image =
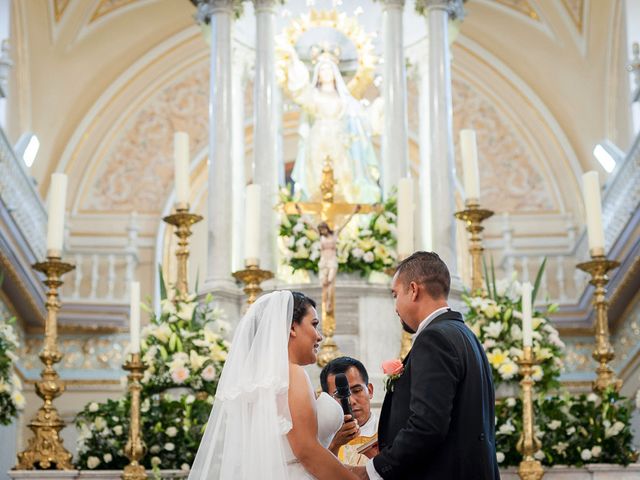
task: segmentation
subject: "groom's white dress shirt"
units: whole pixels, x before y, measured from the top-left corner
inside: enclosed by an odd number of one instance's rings
[[[435,318],[449,310],[450,309],[449,305],[438,309],[434,311],[423,320],[420,323],[413,337],[414,340],[424,328],[426,328]],[[370,480],[384,480],[378,473],[375,469],[372,458],[366,463],[366,470]]]

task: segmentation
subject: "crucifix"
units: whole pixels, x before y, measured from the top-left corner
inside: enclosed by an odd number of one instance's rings
[[[320,237],[321,251],[319,265],[319,275],[322,286],[322,302],[321,307],[323,340],[318,357],[318,365],[322,367],[333,359],[338,357],[340,353],[333,338],[336,323],[335,318],[335,283],[338,266],[337,257],[337,238],[342,230],[356,214],[363,214],[381,211],[382,205],[359,204],[334,201],[334,191],[335,181],[331,159],[327,156],[324,163],[322,173],[322,181],[320,187],[323,199],[319,202],[288,202],[284,204],[284,210],[286,214],[310,214],[319,215],[321,221],[317,227]],[[349,215],[346,221],[336,229],[336,217]]]

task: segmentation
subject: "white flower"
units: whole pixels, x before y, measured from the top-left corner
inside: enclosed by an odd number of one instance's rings
[[[98,411],[99,410],[99,406],[98,403],[94,402],[91,402],[89,405],[89,411],[94,413]]]
[[[104,453],[103,459],[105,463],[108,463],[112,461],[112,455],[110,453],[106,453],[105,455]]]
[[[209,382],[215,380],[216,376],[216,372],[215,368],[211,365],[209,365],[201,372],[201,376],[204,380]]]
[[[514,377],[518,372],[518,366],[512,361],[510,360],[503,363],[498,369],[498,371],[504,380],[508,380]]]
[[[94,423],[96,430],[100,431],[106,428],[107,424],[104,418],[99,416],[95,418]]]
[[[168,341],[172,333],[172,331],[168,324],[164,323],[159,325],[152,330],[150,334],[157,338],[160,342],[165,343]]]
[[[208,358],[204,356],[199,355],[196,351],[192,350],[191,350],[189,355],[191,368],[194,370],[199,370],[204,364],[207,360]]]
[[[15,405],[18,410],[22,410],[26,404],[26,400],[22,393],[19,391],[14,391],[11,396],[13,401]]]
[[[176,308],[174,302],[169,299],[164,299],[162,300],[161,301],[161,310],[163,315],[175,315],[176,313]]]
[[[369,251],[365,253],[364,253],[362,257],[364,262],[367,263],[373,263],[375,257],[374,256],[373,252]]]
[[[354,258],[358,259],[363,257],[364,253],[364,251],[360,248],[356,247],[351,250],[351,254]]]
[[[515,432],[515,428],[508,420],[508,422],[501,425],[498,430],[498,433],[505,435],[511,434],[511,433]]]
[[[155,454],[160,452],[161,451],[161,447],[158,445],[153,445],[150,449],[150,453]]]
[[[511,280],[507,278],[500,278],[502,279],[498,279],[495,283],[496,292],[498,296],[505,296],[511,285]]]
[[[516,403],[516,399],[512,397],[508,397],[506,401],[507,406],[511,408],[515,407]]]
[[[175,445],[173,443],[169,442],[164,445],[164,449],[168,451],[172,451],[175,450]]]
[[[559,442],[559,443],[553,446],[552,449],[553,449],[559,454],[563,454],[567,448],[568,448],[569,444],[565,442]]]
[[[621,421],[616,421],[613,425],[605,429],[605,438],[609,438],[618,435],[625,427],[624,423],[620,422]]]
[[[543,372],[544,374],[542,367],[539,365],[535,365],[532,367],[532,371],[531,376],[532,380],[536,382],[540,381],[543,377]]]
[[[497,338],[498,338],[502,330],[502,323],[498,321],[499,322],[491,322],[486,326],[483,329],[486,335],[490,337]]]
[[[592,458],[592,454],[590,450],[586,449],[584,449],[583,451],[582,449],[581,456],[582,460],[587,461],[591,459]]]
[[[600,446],[593,446],[591,449],[591,453],[593,457],[599,457],[602,451],[602,447]]]
[[[150,407],[150,402],[148,398],[141,403],[141,411],[142,413],[146,413],[149,411]]]
[[[569,427],[566,431],[567,435],[572,435],[574,434],[576,430],[575,427]]]
[[[490,339],[486,339],[483,343],[483,346],[485,350],[488,350],[496,346],[496,341],[492,339],[488,338]]]
[[[113,431],[117,436],[122,435],[123,431],[123,427],[121,425],[117,425],[113,427]]]
[[[517,340],[522,340],[522,331],[519,325],[513,323],[510,330],[511,336],[514,340],[519,341]]]
[[[483,307],[482,312],[486,317],[490,319],[496,316],[500,311],[500,307],[493,302],[487,302]]]
[[[178,431],[176,427],[172,426],[171,426],[167,428],[165,432],[169,437],[174,437],[177,435]]]
[[[181,470],[185,471],[189,471],[190,469],[190,465],[186,463],[183,463],[180,468],[181,468]]]
[[[189,370],[187,368],[183,367],[177,367],[171,371],[171,377],[175,384],[181,384],[185,382],[188,378],[190,374]]]
[[[303,223],[299,221],[298,221],[294,227],[292,229],[293,233],[300,233],[305,230],[303,229],[305,228]]]
[[[90,469],[95,469],[101,462],[99,458],[95,456],[89,456],[87,459],[87,467]]]
[[[191,404],[195,402],[195,396],[191,394],[190,394],[186,397],[185,401],[187,404]]]
[[[544,454],[542,450],[539,450],[534,454],[534,458],[538,460],[542,460],[545,458]]]
[[[555,430],[561,426],[562,424],[562,422],[558,420],[553,420],[548,424],[548,428],[551,430]]]
[[[197,302],[192,302],[190,303],[181,303],[180,308],[177,314],[179,318],[185,321],[190,321],[193,317],[194,312],[197,306]]]
[[[505,459],[505,456],[503,452],[496,452],[496,458],[498,463],[502,463]]]
[[[155,467],[160,465],[161,464],[161,460],[159,457],[155,456],[151,458],[151,465]]]

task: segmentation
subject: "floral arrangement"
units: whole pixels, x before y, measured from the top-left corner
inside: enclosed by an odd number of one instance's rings
[[[638,457],[633,448],[630,423],[633,407],[631,402],[611,389],[602,394],[574,395],[560,391],[558,378],[561,372],[565,346],[546,316],[558,307],[550,304],[544,312],[533,311],[533,352],[539,364],[534,366],[532,378],[535,382],[534,410],[536,435],[541,442],[541,449],[533,455],[545,465],[560,464],[578,466],[588,463],[611,463],[627,465]],[[489,272],[485,272],[487,297],[468,294],[462,297],[469,308],[466,321],[483,345],[492,368],[494,383],[498,392],[500,387],[517,392],[521,378],[517,363],[522,354],[521,286],[514,278],[496,281],[493,267]],[[510,396],[496,400],[496,452],[500,466],[518,465],[522,458],[516,447],[522,428],[522,402],[518,397]],[[535,301],[545,266],[544,261],[536,276],[532,297]]]
[[[383,272],[396,262],[396,243],[397,201],[393,195],[383,204],[382,212],[365,215],[356,215],[340,234],[338,240],[337,252],[339,272],[358,272],[364,277],[375,271]],[[279,244],[284,263],[289,265],[295,270],[305,270],[317,273],[320,254],[320,237],[316,227],[318,222],[310,215],[280,213]],[[280,203],[301,201],[298,197],[291,194],[290,188],[283,188],[280,192]]]
[[[517,363],[522,354],[522,299],[521,284],[514,278],[495,281],[495,275],[491,269],[492,277],[487,276],[487,297],[466,294],[462,297],[469,309],[465,320],[483,345],[492,368],[496,390],[503,384],[517,390],[521,377]],[[540,363],[534,366],[532,377],[536,384],[535,388],[539,391],[546,391],[559,387],[558,377],[561,373],[564,344],[560,339],[558,331],[549,322],[548,315],[557,309],[557,304],[548,305],[545,312],[533,311],[533,353]],[[540,284],[544,264],[537,274],[536,287]]]
[[[15,317],[5,321],[0,321],[0,425],[9,425],[17,415],[19,411],[23,409],[25,405],[25,398],[22,393],[22,384],[19,378],[14,371],[14,363],[17,359],[15,352],[19,345],[17,337],[13,327],[15,321]]]
[[[142,460],[145,468],[152,469],[188,470],[195,457],[199,443],[213,403],[213,397],[209,395],[204,398],[190,394],[177,397],[167,394],[154,394],[142,402],[141,408],[142,436],[148,451]],[[90,402],[76,417],[75,426],[79,433],[78,440],[78,456],[76,464],[82,469],[97,470],[120,470],[130,462],[124,451],[128,437],[130,400],[126,397],[118,400],[109,400],[104,403]]]
[[[169,299],[166,289],[161,288],[161,314],[156,316],[148,306],[143,306],[151,315],[150,324],[142,330],[141,348],[142,358],[147,367],[142,382],[143,386],[148,393],[162,392],[168,388],[181,387],[196,391],[203,391],[213,395],[229,349],[229,342],[223,337],[230,332],[230,324],[225,321],[223,312],[214,306],[211,295],[207,296],[203,304],[198,303],[194,294],[180,300],[175,290]]]
[[[385,386],[385,390],[389,392],[393,392],[395,383],[400,377],[404,372],[404,366],[401,360],[397,359],[391,359],[383,362],[382,365],[382,369],[385,376],[384,384]]]
[[[633,435],[629,427],[633,408],[631,402],[612,390],[608,390],[601,396],[595,394],[572,396],[567,393],[549,396],[541,395],[535,398],[534,407],[536,419],[536,435],[543,446],[533,456],[545,465],[562,464],[580,466],[586,463],[606,463],[627,465],[637,459],[637,455],[632,446]],[[522,403],[520,399],[510,397],[496,402],[496,440],[497,458],[501,465],[518,465],[522,458],[516,447],[522,428]]]
[[[143,329],[141,344],[142,359],[147,366],[142,382],[141,418],[143,439],[148,449],[142,461],[145,467],[152,469],[188,470],[194,458],[210,412],[218,382],[230,345],[224,337],[231,331],[222,311],[214,307],[211,296],[207,296],[201,305],[193,294],[181,299],[173,288],[170,298],[161,278],[161,312],[156,316],[147,305],[143,307],[151,314],[150,324]],[[130,399],[127,395],[120,399],[89,403],[76,417],[75,425],[79,433],[77,466],[84,469],[120,469],[128,463],[124,450],[128,435],[130,408]]]

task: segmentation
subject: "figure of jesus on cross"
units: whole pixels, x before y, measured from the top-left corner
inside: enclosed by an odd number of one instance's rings
[[[289,202],[284,204],[284,211],[288,214],[301,214],[305,213],[319,215],[321,221],[317,227],[320,238],[319,276],[322,287],[322,331],[324,338],[318,357],[318,365],[322,367],[331,360],[339,356],[339,351],[333,337],[335,330],[335,282],[338,268],[337,251],[337,240],[340,233],[355,215],[375,212],[381,210],[381,205],[360,204],[340,202],[334,202],[334,191],[335,181],[330,157],[327,157],[324,162],[321,186],[322,202]],[[337,217],[349,215],[346,221],[337,229],[335,225]]]

